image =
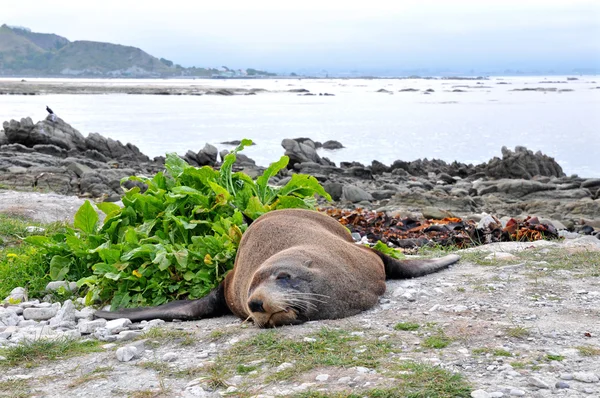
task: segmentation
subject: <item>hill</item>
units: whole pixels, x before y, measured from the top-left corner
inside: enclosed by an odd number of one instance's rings
[[[219,69],[194,67],[185,68],[163,58],[157,58],[135,47],[102,42],[86,41],[71,41],[59,35],[33,32],[26,28],[9,26],[5,24],[0,27],[0,76],[16,76],[57,77],[64,76],[75,77],[169,77],[173,76],[224,77],[272,75],[265,72],[252,69],[234,71],[224,67]]]

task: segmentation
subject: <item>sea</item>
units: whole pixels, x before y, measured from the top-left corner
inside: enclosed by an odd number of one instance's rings
[[[374,159],[389,165],[398,159],[408,161],[423,158],[477,164],[501,155],[501,148],[520,146],[554,157],[567,175],[576,174],[582,177],[600,177],[600,76],[546,76],[508,77],[474,80],[426,79],[270,79],[224,80],[220,79],[90,80],[97,85],[151,85],[224,87],[269,90],[255,95],[220,96],[216,95],[186,96],[108,94],[100,95],[73,94],[21,95],[0,95],[0,122],[29,116],[35,122],[46,117],[46,105],[84,135],[93,132],[138,146],[142,152],[152,157],[174,152],[184,155],[189,149],[197,153],[208,142],[221,150],[233,148],[221,142],[250,138],[257,144],[243,151],[263,167],[278,159],[285,153],[280,142],[285,138],[307,137],[317,141],[338,140],[346,148],[334,151],[320,150],[319,154],[335,162],[358,161],[368,166]],[[305,89],[318,95],[305,96],[288,90]],[[45,79],[50,82],[72,83],[72,79]],[[321,92],[334,96],[318,96]],[[400,91],[413,88],[419,91]]]

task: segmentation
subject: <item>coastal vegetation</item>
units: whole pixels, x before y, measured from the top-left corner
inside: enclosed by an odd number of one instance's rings
[[[243,139],[241,144],[225,158],[219,171],[207,166],[199,168],[191,166],[175,154],[166,154],[166,173],[160,172],[151,178],[133,177],[126,178],[139,184],[126,192],[122,199],[124,207],[106,202],[97,204],[98,209],[105,213],[106,218],[102,224],[93,205],[88,200],[76,213],[73,226],[61,225],[51,233],[22,237],[27,246],[2,251],[0,272],[1,292],[4,296],[13,288],[26,282],[29,292],[40,292],[49,280],[76,281],[81,293],[85,293],[86,304],[110,301],[113,309],[131,306],[157,305],[174,299],[202,297],[218,285],[228,270],[232,268],[239,242],[249,223],[268,211],[286,208],[314,208],[317,194],[330,200],[330,196],[314,177],[295,173],[286,184],[280,187],[271,187],[268,181],[289,163],[287,155],[269,166],[255,181],[243,172],[232,172],[237,152],[253,142]]]

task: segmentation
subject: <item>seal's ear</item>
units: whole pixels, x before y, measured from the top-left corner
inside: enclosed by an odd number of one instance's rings
[[[303,264],[303,266],[310,268],[313,264],[313,260],[306,260]]]

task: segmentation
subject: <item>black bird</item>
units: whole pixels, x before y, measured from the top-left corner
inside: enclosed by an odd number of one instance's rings
[[[49,114],[54,114],[54,113],[51,108],[50,109],[47,105],[46,108],[46,109]]]

